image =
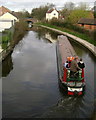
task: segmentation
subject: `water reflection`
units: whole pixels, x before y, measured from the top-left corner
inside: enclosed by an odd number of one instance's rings
[[[6,61],[5,59],[2,64],[2,77],[6,77],[10,72],[13,68],[13,64],[11,55],[13,54],[9,54]]]
[[[41,27],[33,27],[30,29],[37,32],[36,38],[37,37],[40,41],[42,38],[46,38],[47,36],[47,39],[51,39],[56,41],[58,35],[62,35],[61,34],[47,29],[45,29]]]
[[[53,43],[57,41],[57,38],[53,39],[49,33],[46,33],[45,36],[46,39],[51,40],[49,41]]]

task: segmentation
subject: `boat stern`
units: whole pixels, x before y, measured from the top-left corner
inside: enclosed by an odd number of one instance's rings
[[[72,88],[68,87],[68,95],[82,95],[83,93],[83,88],[82,87],[80,88]]]

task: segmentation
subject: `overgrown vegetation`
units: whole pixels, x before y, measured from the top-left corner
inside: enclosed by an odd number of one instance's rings
[[[88,34],[89,32],[90,31],[86,30],[83,28],[73,24],[67,21],[57,20],[58,19],[53,19],[48,22],[46,22],[46,23],[57,26],[62,28],[66,28],[74,31],[78,31],[79,33],[83,33]]]
[[[27,32],[28,28],[28,24],[25,20],[24,22],[24,18],[23,20],[22,18],[32,17],[31,16],[28,11],[27,12],[24,8],[20,13],[19,11],[19,17],[18,15],[19,19],[19,22],[16,22],[14,26],[14,31],[12,45],[13,45],[17,44],[24,36]]]
[[[10,41],[12,38],[12,34],[13,34],[11,30],[9,29],[10,30],[6,30],[2,32],[2,43],[10,42]]]
[[[13,26],[12,28],[4,30],[2,33],[2,37],[1,41],[2,39],[1,43],[2,45],[2,49],[6,49],[8,47],[8,43],[11,43],[13,34],[14,30],[13,32]]]
[[[13,45],[17,44],[24,36],[27,32],[28,26],[26,22],[21,20],[18,22],[17,21],[14,28],[14,32],[12,44]]]
[[[91,18],[92,16],[91,12],[89,11],[78,9],[74,9],[76,10],[72,10],[70,15],[66,18],[66,22],[67,21],[73,24],[79,23],[77,22],[82,18]]]
[[[96,18],[96,1],[95,1],[93,10],[94,12],[94,18]]]
[[[94,39],[96,35],[96,30],[94,31],[88,31],[84,29],[74,25],[70,24],[70,25],[66,23],[63,24],[62,22],[62,26],[60,23],[60,26],[54,23],[54,25],[52,22],[52,25],[49,21],[49,23],[41,23],[39,24],[43,25],[53,28],[60,30],[64,32],[66,32],[70,34],[74,35],[87,41],[96,46],[96,41]]]
[[[80,5],[76,6],[74,3],[70,2],[68,2],[66,3],[65,4],[63,8],[60,12],[61,16],[63,16],[65,21],[69,22],[70,23],[75,24],[79,21],[77,20],[80,20],[80,18],[89,18],[93,17],[93,15],[91,11],[87,9],[89,9],[89,5],[88,7],[87,4],[82,2],[78,4]]]

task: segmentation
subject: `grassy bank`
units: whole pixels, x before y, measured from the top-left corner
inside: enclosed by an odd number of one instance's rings
[[[11,40],[12,32],[9,30],[5,30],[2,34],[2,43],[5,43],[10,41]]]
[[[2,34],[2,38],[0,42],[2,45],[2,49],[6,49],[8,46],[8,42],[9,44],[12,40],[13,32],[14,32],[14,28],[13,27],[9,29],[5,29],[1,34]]]
[[[82,33],[72,30],[73,29],[69,29],[64,27],[57,27],[57,26],[46,23],[38,23],[39,25],[43,25],[48,27],[58,29],[56,30],[61,30],[62,32],[66,32],[73,35],[85,40],[92,44],[96,46],[96,41],[94,39],[95,36],[94,36],[96,32],[96,31],[89,32],[91,33],[89,34]]]

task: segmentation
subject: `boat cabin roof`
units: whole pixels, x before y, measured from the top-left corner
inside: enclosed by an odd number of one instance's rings
[[[76,53],[71,44],[66,36],[61,35],[59,36],[58,37],[58,45],[59,51],[61,55],[62,63],[65,63],[68,57],[71,58],[72,57],[73,60],[73,57],[71,56],[77,56],[76,55]]]

